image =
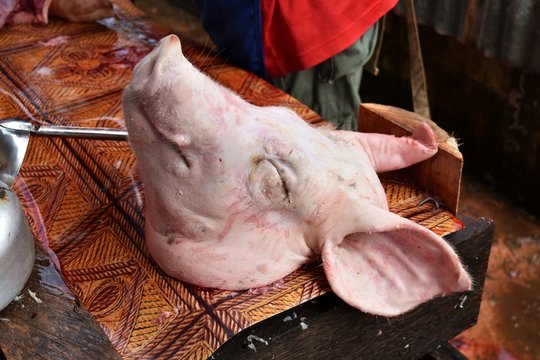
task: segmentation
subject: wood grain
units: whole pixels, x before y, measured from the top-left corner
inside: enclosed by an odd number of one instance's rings
[[[474,325],[477,320],[494,228],[492,221],[482,218],[472,222],[464,229],[447,237],[447,241],[455,247],[475,282],[474,290],[431,300],[412,311],[395,318],[387,318],[369,315],[350,307],[332,293],[324,295],[253,326],[227,341],[210,359],[356,359],[413,359],[421,357],[437,349],[439,344],[443,344],[464,330]],[[265,343],[256,339],[264,339]]]
[[[31,276],[21,293],[19,300],[13,302],[0,313],[0,346],[7,359],[116,359],[120,358],[104,332],[92,316],[81,304],[66,286],[61,276],[54,266],[49,257],[41,248],[40,244],[36,244],[36,259]],[[30,291],[35,293],[36,299],[32,298]]]
[[[415,130],[420,122],[427,122],[434,130],[439,146],[439,151],[435,156],[425,161],[407,168],[406,172],[420,187],[436,197],[453,213],[457,215],[459,204],[459,198],[463,160],[462,155],[458,149],[454,139],[432,121],[412,112],[395,107],[378,104],[362,104],[359,117],[359,131],[366,132],[375,132],[400,136],[409,135]]]

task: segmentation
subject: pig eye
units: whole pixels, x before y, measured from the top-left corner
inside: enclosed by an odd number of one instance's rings
[[[281,185],[282,186],[282,190],[285,196],[284,199],[290,201],[288,202],[292,202],[292,200],[288,185],[288,182],[284,174],[284,170],[283,172],[278,165],[273,161],[272,160],[268,160],[272,165],[279,176]]]
[[[252,174],[253,178],[259,185],[259,190],[267,199],[274,201],[283,201],[292,202],[290,193],[288,187],[287,181],[283,173],[277,164],[273,160],[265,159],[258,162]]]

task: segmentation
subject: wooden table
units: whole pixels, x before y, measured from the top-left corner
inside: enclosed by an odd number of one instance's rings
[[[433,300],[400,317],[388,319],[359,312],[344,303],[331,292],[243,330],[228,341],[213,355],[213,359],[312,359],[347,358],[356,359],[417,358],[427,355],[434,359],[459,359],[446,345],[447,341],[476,323],[478,314],[494,228],[492,222],[483,218],[473,220],[468,218],[466,228],[450,235],[447,239],[457,250],[475,281],[475,290],[464,294],[457,294]],[[0,313],[0,345],[8,359],[42,358],[47,359],[116,359],[120,357],[99,325],[67,288],[60,274],[56,271],[49,258],[38,246],[37,260],[30,279],[23,292],[23,299],[13,303],[4,311]],[[42,303],[38,304],[28,294],[29,288],[34,291],[44,287],[52,288],[52,292],[40,292]]]
[[[491,221],[482,218],[468,221],[466,227],[448,236],[448,241],[454,244],[476,283],[473,291],[435,299],[400,317],[389,319],[364,314],[346,305],[330,292],[320,266],[301,269],[285,278],[283,286],[262,294],[201,289],[177,281],[160,272],[147,254],[143,231],[143,186],[137,177],[134,157],[127,144],[104,141],[41,139],[33,138],[15,187],[35,236],[38,257],[31,278],[22,293],[23,297],[0,312],[0,347],[7,358],[101,359],[110,358],[282,358],[415,358],[431,353],[440,359],[448,348],[447,341],[475,323],[478,315],[493,229]],[[70,24],[55,20],[45,27],[27,26],[8,26],[0,31],[0,118],[30,116],[39,122],[90,126],[123,127],[120,92],[129,81],[133,66],[168,32],[150,21],[128,1],[117,0],[117,17],[98,24]],[[184,40],[183,47],[187,57],[197,66],[254,104],[288,106],[313,125],[324,123],[317,115],[292,98],[252,75],[228,65],[208,51]],[[406,216],[441,234],[447,233],[460,223],[447,211],[415,206],[425,190],[390,178],[385,181],[387,188],[406,187],[407,199],[391,199],[390,206],[396,213]],[[443,158],[452,152],[440,151],[430,183],[442,185],[448,177],[443,171],[454,158]],[[427,190],[444,197],[449,209],[455,209],[459,182],[449,181],[454,190],[436,186]],[[461,166],[458,160],[458,170],[451,173],[459,178]],[[61,265],[62,273],[58,273],[55,263]],[[374,114],[381,107],[371,106]],[[42,302],[33,299],[29,290]]]

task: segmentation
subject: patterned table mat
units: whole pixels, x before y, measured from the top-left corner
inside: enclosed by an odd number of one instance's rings
[[[305,266],[265,290],[232,292],[198,288],[178,281],[163,274],[148,255],[144,240],[144,189],[135,171],[135,159],[126,142],[31,138],[29,149],[15,187],[36,237],[57,259],[66,283],[101,325],[120,355],[125,358],[206,358],[230,337],[253,324],[330,291],[321,267],[316,264]],[[115,9],[118,17],[92,24],[72,24],[56,20],[45,26],[27,25],[7,26],[0,30],[0,118],[14,117],[31,118],[42,123],[124,128],[120,92],[129,81],[133,67],[168,32],[152,22],[128,1],[117,0]],[[183,47],[187,57],[198,67],[254,104],[288,106],[310,123],[324,124],[316,114],[292,98],[251,74],[226,64],[213,53],[184,40]],[[446,210],[433,210],[432,203],[416,206],[427,195],[405,179],[388,175],[383,180],[391,210],[415,221],[442,235],[460,229],[461,223]]]

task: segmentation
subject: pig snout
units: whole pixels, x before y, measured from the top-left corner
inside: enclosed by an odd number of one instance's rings
[[[131,86],[136,89],[142,87],[146,83],[152,80],[157,80],[154,78],[165,76],[168,69],[174,68],[184,60],[180,40],[175,36],[170,36],[162,39],[154,49],[140,62],[136,66],[132,77]],[[170,63],[174,61],[174,65]]]
[[[131,84],[124,91],[123,106],[131,146],[136,155],[145,191],[145,235],[150,254],[166,273],[181,280],[202,286],[236,290],[266,285],[282,278],[317,256],[321,256],[326,275],[333,290],[349,304],[370,313],[391,316],[402,313],[433,297],[450,292],[469,289],[471,282],[453,249],[442,239],[419,225],[389,212],[382,186],[376,173],[402,168],[431,157],[438,150],[430,126],[422,125],[411,138],[312,128],[293,112],[284,108],[254,106],[200,72],[183,56],[179,39],[174,35],[163,39],[153,51],[135,68]]]

